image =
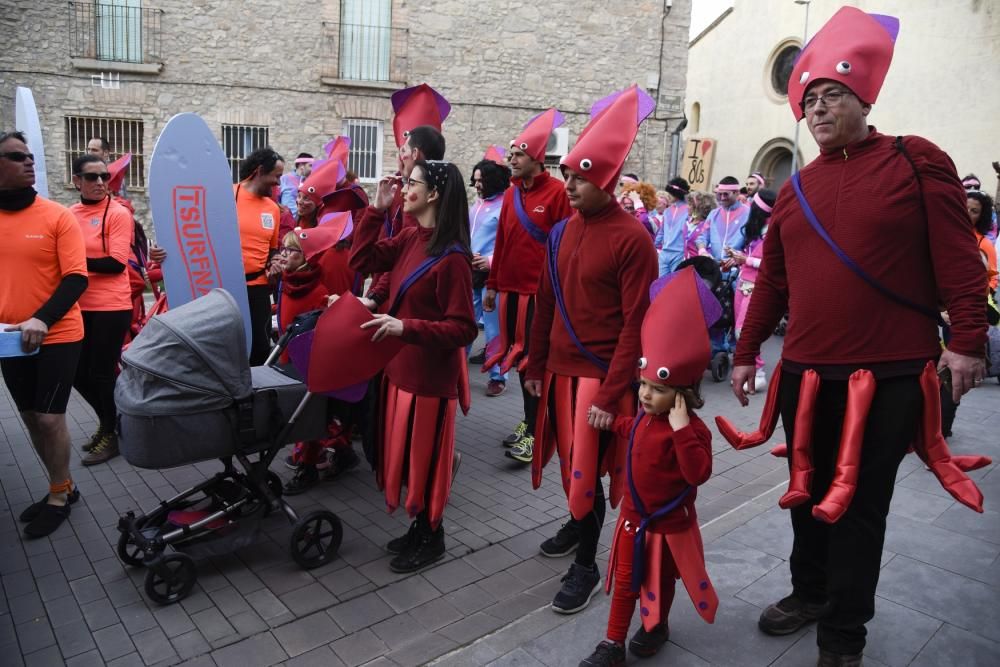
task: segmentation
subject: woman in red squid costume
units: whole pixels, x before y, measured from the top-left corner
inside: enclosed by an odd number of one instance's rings
[[[453,475],[455,410],[460,401],[464,412],[468,410],[469,392],[464,349],[479,333],[473,315],[468,209],[463,176],[451,162],[418,160],[403,187],[403,210],[417,218],[418,226],[405,228],[390,238],[378,240],[386,209],[391,205],[397,187],[391,177],[380,180],[373,207],[369,207],[355,232],[350,262],[352,268],[363,273],[385,273],[389,275],[389,309],[362,325],[372,330],[374,342],[388,336],[399,336],[407,344],[386,367],[381,389],[377,479],[391,513],[400,505],[401,486],[408,486],[403,506],[413,521],[406,535],[389,542],[386,550],[397,555],[389,564],[394,572],[413,572],[441,558],[444,553],[444,531],[441,523]]]

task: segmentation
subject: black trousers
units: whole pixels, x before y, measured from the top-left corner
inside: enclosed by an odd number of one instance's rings
[[[530,336],[535,306],[535,299],[533,295],[527,295],[510,292],[507,298],[506,327],[506,339],[512,344],[515,339],[518,307],[520,299],[529,299],[526,315],[524,338],[525,342],[524,349],[524,356],[527,357],[530,345]],[[521,388],[524,413],[524,419],[527,425],[526,435],[534,435],[539,403],[539,399],[529,394],[525,388],[525,381],[523,373],[518,373],[519,383]]]
[[[811,442],[814,467],[811,501],[791,510],[794,541],[790,561],[793,594],[807,602],[830,602],[831,612],[818,623],[818,646],[824,650],[844,654],[858,653],[865,647],[866,624],[874,615],[874,605],[887,517],[898,467],[914,437],[923,405],[921,390],[916,375],[879,380],[866,424],[857,490],[847,511],[837,523],[830,525],[814,519],[811,513],[813,505],[822,499],[832,481],[846,406],[847,381],[823,380],[817,400]],[[784,371],[780,399],[782,419],[789,444],[793,441],[801,377]]]
[[[247,291],[251,323],[251,348],[249,352],[249,362],[251,366],[258,366],[263,365],[267,358],[271,348],[272,315],[271,310],[271,288],[265,284],[257,286],[248,286]]]
[[[95,412],[102,431],[112,433],[116,425],[116,410],[114,395],[117,368],[125,336],[131,323],[132,310],[116,311],[83,311],[84,336],[73,385]]]

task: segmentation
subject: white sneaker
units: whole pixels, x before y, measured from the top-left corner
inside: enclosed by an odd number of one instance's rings
[[[763,393],[767,386],[767,380],[765,371],[761,368],[756,371],[755,376],[755,393]],[[747,383],[744,383],[743,388],[744,392],[749,391]]]

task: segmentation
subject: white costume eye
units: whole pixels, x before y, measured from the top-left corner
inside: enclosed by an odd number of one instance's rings
[[[810,74],[808,71],[804,71],[800,76],[799,82],[801,86],[801,84],[805,84],[806,82],[809,78]]]
[[[308,238],[308,234],[306,232],[302,232],[299,234],[299,238],[304,240]]]
[[[592,162],[589,158],[585,158],[580,161],[579,165],[582,171],[587,171],[593,167]]]
[[[517,145],[516,144],[514,140],[511,140],[510,144],[510,148],[514,149],[513,148]]]
[[[850,63],[846,61],[840,61],[835,68],[838,73],[845,75],[850,73],[852,68]]]
[[[528,146],[528,144],[524,142],[522,142],[519,147],[520,147],[521,150],[527,150]]]
[[[403,136],[408,138],[410,135],[410,131],[407,130],[403,132]]]
[[[306,191],[310,194],[315,194],[315,187],[308,187]]]
[[[656,373],[657,377],[661,380],[667,380],[670,375],[670,371],[665,367],[660,367]]]
[[[648,363],[647,359],[645,357],[641,357],[638,362],[638,365],[639,369],[644,369],[647,367]]]

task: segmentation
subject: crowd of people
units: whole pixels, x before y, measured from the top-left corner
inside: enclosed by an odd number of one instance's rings
[[[524,417],[502,441],[506,456],[529,467],[536,489],[553,457],[567,500],[568,520],[538,547],[544,557],[575,556],[551,607],[560,614],[579,613],[601,587],[596,551],[608,504],[621,508],[607,571],[612,603],[606,638],[581,665],[624,665],[629,622],[639,601],[641,623],[627,649],[638,656],[654,655],[667,640],[675,579],[681,579],[699,615],[711,623],[719,603],[706,570],[695,508],[697,489],[712,473],[711,433],[695,411],[704,406],[700,381],[715,351],[736,352],[731,386],[739,402],[769,386],[761,429],[781,415],[789,441],[789,465],[799,496],[788,499],[795,538],[790,561],[792,593],[761,613],[760,630],[780,636],[818,620],[819,665],[860,665],[896,470],[911,441],[927,437],[928,406],[943,405],[937,430],[947,435],[960,397],[984,378],[983,354],[997,281],[996,220],[992,200],[973,174],[960,181],[950,158],[925,138],[886,136],[866,123],[891,59],[895,27],[846,7],[805,48],[792,73],[788,99],[797,121],[804,118],[821,154],[776,193],[760,172],[720,179],[711,193],[693,191],[683,178],[673,178],[660,189],[623,169],[639,127],[656,104],[636,85],[604,98],[555,175],[545,167],[545,144],[564,118],[554,107],[528,120],[506,149],[493,145],[467,174],[445,159],[448,102],[426,83],[392,95],[399,170],[379,181],[371,199],[347,169],[349,140],[334,138],[319,159],[301,152],[290,165],[269,146],[244,159],[234,191],[251,319],[250,365],[264,364],[275,340],[301,314],[353,297],[371,311],[371,340],[399,337],[402,350],[372,379],[363,401],[337,402],[326,439],[297,443],[285,462],[296,471],[283,492],[302,493],[359,465],[351,434],[359,433],[390,513],[402,506],[412,520],[408,531],[386,544],[393,572],[414,572],[444,557],[447,500],[461,461],[454,437],[457,408],[469,411],[469,359],[488,375],[485,397],[499,397],[517,372]],[[34,193],[33,158],[20,132],[0,134],[0,224],[19,229],[0,250],[0,320],[21,333],[24,355],[2,359],[3,376],[50,478],[49,492],[20,515],[28,538],[56,531],[81,496],[69,473],[70,439],[64,412],[74,386],[97,415],[97,430],[83,447],[87,466],[116,456],[114,382],[120,351],[139,318],[142,277],[172,259],[153,244],[149,258],[122,184],[124,161],[109,162],[107,142],[97,137],[71,167],[80,202],[66,209]],[[768,382],[759,348],[786,315],[788,326],[781,361]],[[837,488],[848,499],[830,511],[827,488]],[[852,484],[841,468],[850,455],[857,469]]]

